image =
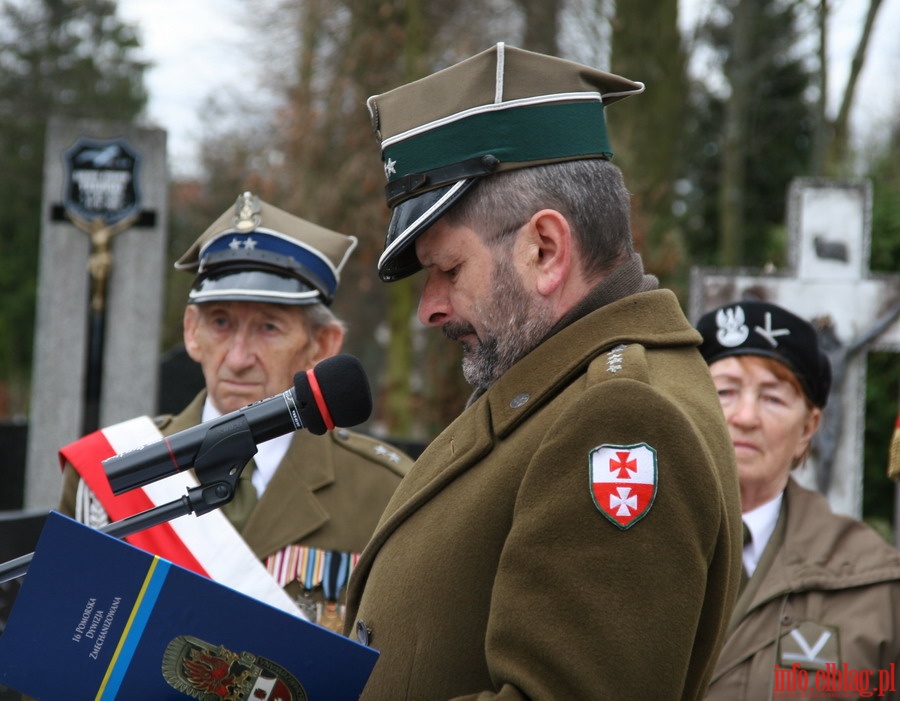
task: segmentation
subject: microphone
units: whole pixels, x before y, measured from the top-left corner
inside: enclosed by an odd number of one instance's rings
[[[200,451],[228,438],[243,428],[249,428],[253,443],[257,444],[303,427],[316,435],[321,435],[337,426],[344,427],[354,426],[368,419],[372,410],[371,392],[366,374],[359,360],[350,354],[340,354],[323,360],[313,368],[295,375],[293,388],[230,413],[138,448],[104,460],[103,465],[113,493],[117,495],[192,467]]]

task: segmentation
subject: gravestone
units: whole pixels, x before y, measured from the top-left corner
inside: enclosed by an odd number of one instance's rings
[[[813,455],[805,468],[795,470],[794,475],[804,485],[824,492],[834,511],[861,518],[866,354],[868,350],[900,351],[900,276],[870,274],[872,188],[870,181],[842,181],[802,178],[792,181],[788,195],[788,270],[770,270],[694,268],[691,275],[690,316],[694,322],[707,310],[742,299],[763,299],[780,305],[811,322],[819,329],[822,346],[832,362],[834,378],[830,399],[813,446]]]
[[[62,479],[56,451],[88,430],[152,412],[155,408],[165,271],[167,200],[166,134],[163,130],[139,128],[127,123],[53,119],[48,124],[45,153],[36,327],[25,483],[25,508],[54,508],[58,503]]]
[[[26,446],[28,430],[26,423],[0,421],[0,484],[4,485],[0,493],[0,511],[21,509],[23,505]]]

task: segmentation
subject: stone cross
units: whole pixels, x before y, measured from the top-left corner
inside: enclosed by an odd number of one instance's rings
[[[834,381],[829,402],[813,446],[813,453],[806,467],[795,469],[794,475],[802,484],[825,493],[834,511],[860,518],[862,509],[863,451],[866,352],[870,349],[900,352],[900,275],[874,275],[868,270],[871,236],[872,187],[870,182],[802,178],[792,181],[788,195],[788,270],[768,270],[693,268],[691,275],[690,317],[695,322],[706,310],[741,299],[760,299],[775,303],[810,321],[818,328],[823,349],[832,361]]]
[[[91,330],[89,322],[92,302],[97,306],[98,294],[102,294],[105,328],[97,425],[104,426],[155,411],[164,285],[167,207],[166,133],[159,129],[146,129],[123,123],[51,118],[46,138],[37,308],[25,480],[25,507],[31,509],[57,508],[62,484],[57,450],[81,436],[84,430]],[[141,163],[134,176],[113,167],[112,161],[126,159],[131,148]],[[121,220],[97,222],[93,217],[96,210],[120,212]],[[125,144],[128,148],[91,148],[92,142]]]

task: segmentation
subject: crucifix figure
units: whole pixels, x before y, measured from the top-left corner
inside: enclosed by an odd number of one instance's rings
[[[134,214],[112,224],[107,224],[103,219],[97,218],[90,221],[85,220],[70,212],[66,212],[77,228],[89,234],[91,246],[88,262],[88,269],[91,279],[91,288],[90,307],[92,312],[103,313],[105,307],[106,287],[113,260],[111,246],[113,237],[131,227],[138,220],[138,215]]]
[[[101,398],[101,384],[105,339],[106,293],[113,260],[112,241],[116,235],[132,227],[140,217],[140,199],[136,176],[139,160],[137,153],[125,139],[101,140],[81,137],[63,155],[68,169],[63,208],[67,219],[90,237],[88,268],[90,276],[90,298],[88,312],[87,360],[85,377],[82,433],[88,433],[98,428]]]
[[[91,279],[90,288],[87,364],[85,386],[85,404],[83,426],[84,433],[94,430],[99,426],[99,417],[101,394],[102,363],[104,354],[106,290],[113,259],[111,245],[113,238],[118,234],[130,228],[136,221],[139,215],[135,213],[110,224],[100,217],[93,218],[89,221],[80,217],[72,211],[67,211],[67,216],[79,230],[89,234],[91,245],[88,261],[88,271]]]
[[[690,317],[695,320],[707,310],[729,302],[752,298],[774,302],[811,321],[818,330],[824,348],[832,363],[834,381],[822,425],[813,444],[813,454],[806,469],[797,469],[795,477],[807,487],[819,489],[828,497],[832,510],[860,518],[862,509],[863,444],[866,356],[869,349],[900,351],[900,275],[872,275],[868,270],[871,230],[871,184],[867,181],[836,181],[816,179],[796,179],[790,187],[788,203],[789,231],[789,270],[769,272],[744,269],[692,269]]]
[[[846,344],[842,343],[836,332],[834,321],[830,316],[818,317],[811,320],[818,332],[822,349],[828,356],[832,366],[833,384],[832,394],[836,399],[841,396],[848,365],[862,351],[881,336],[900,316],[900,301],[893,303],[890,308],[857,338]],[[843,402],[835,400],[825,407],[822,424],[812,440],[813,451],[818,460],[817,487],[822,493],[827,494],[831,485],[831,478],[843,424]]]

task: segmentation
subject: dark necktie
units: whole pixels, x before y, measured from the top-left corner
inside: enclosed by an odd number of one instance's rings
[[[743,536],[743,547],[745,547],[751,542],[752,538],[750,531],[747,525],[742,520]],[[746,568],[742,565],[740,588],[741,593],[743,591],[750,577],[747,572]]]
[[[255,465],[252,459],[242,471],[233,499],[222,507],[222,511],[238,532],[242,533],[248,519],[258,500],[257,491],[251,479]]]

